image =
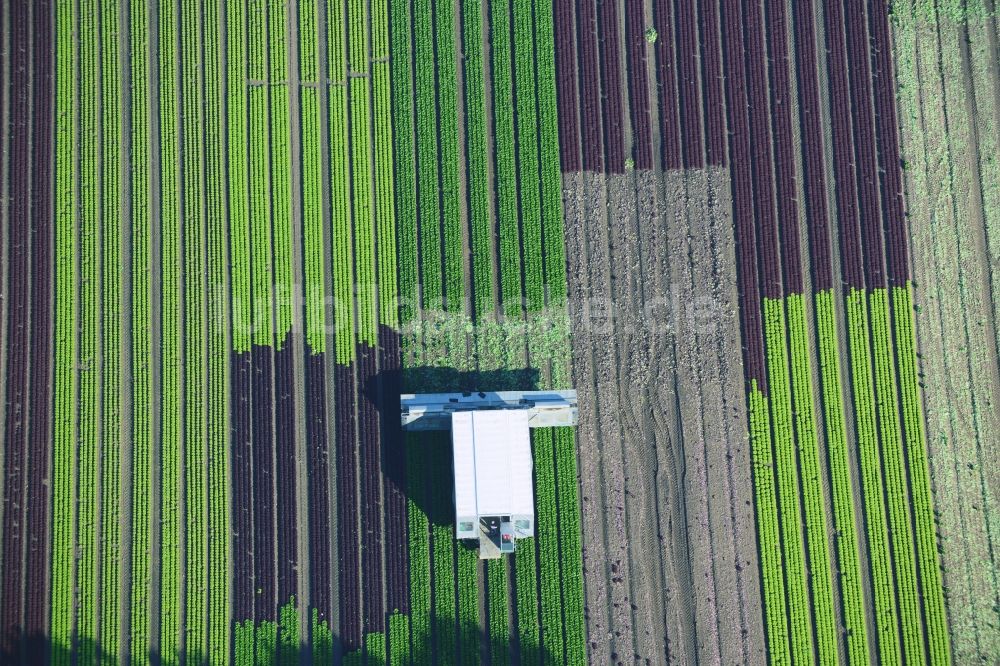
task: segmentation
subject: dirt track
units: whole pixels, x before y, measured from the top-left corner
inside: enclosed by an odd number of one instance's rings
[[[721,169],[671,173],[631,172],[621,175],[565,174],[564,200],[573,338],[574,381],[580,396],[580,455],[588,638],[592,663],[759,663],[763,658],[759,593],[754,577],[757,570],[743,396],[736,300],[735,265],[727,173]]]

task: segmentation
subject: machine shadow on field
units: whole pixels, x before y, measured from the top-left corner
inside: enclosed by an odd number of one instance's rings
[[[419,366],[400,370],[385,369],[370,377],[361,389],[367,399],[379,406],[381,434],[380,440],[381,456],[386,483],[402,490],[405,497],[412,499],[427,516],[432,525],[449,526],[454,523],[452,492],[453,478],[450,435],[448,431],[425,431],[408,434],[403,432],[401,426],[399,393],[431,393],[524,390],[538,390],[541,377],[540,369],[534,368],[466,371],[444,366]],[[425,451],[421,458],[423,467],[434,467],[433,483],[428,483],[429,487],[415,486],[408,477],[405,464],[399,464],[407,458],[407,445],[422,447]],[[438,484],[449,490],[439,493]]]

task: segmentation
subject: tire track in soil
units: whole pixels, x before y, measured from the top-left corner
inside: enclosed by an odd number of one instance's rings
[[[686,526],[688,533],[688,555],[691,574],[696,651],[692,658],[709,663],[719,663],[721,659],[720,629],[718,616],[714,552],[711,534],[709,495],[705,441],[710,435],[706,425],[700,370],[703,363],[700,333],[687,306],[694,303],[696,287],[693,268],[695,261],[693,223],[707,213],[697,182],[698,171],[668,173],[665,205],[669,208],[671,202],[677,202],[677,208],[684,212],[667,227],[668,255],[679,259],[671,263],[671,285],[676,284],[680,295],[678,302],[684,305],[672,313],[676,338],[676,371],[678,379],[681,426],[678,446],[683,465],[683,487],[686,498]]]
[[[624,408],[622,414],[626,488],[625,493],[630,502],[626,516],[627,531],[633,536],[629,543],[629,561],[633,574],[630,580],[632,618],[636,631],[635,659],[660,660],[666,655],[666,625],[664,613],[657,611],[666,585],[663,573],[663,553],[659,546],[655,475],[657,470],[655,425],[652,416],[654,408],[650,401],[650,372],[654,346],[661,347],[667,335],[649,329],[643,315],[647,284],[643,270],[640,220],[658,219],[659,213],[654,175],[643,171],[608,178],[620,181],[626,198],[627,215],[617,221],[615,234],[619,242],[612,247],[612,262],[623,269],[616,293],[616,323],[621,350],[618,355],[619,400]],[[657,293],[658,281],[650,280],[651,292]]]
[[[661,559],[665,651],[660,655],[664,660],[686,662],[694,651],[694,627],[692,623],[690,566],[685,522],[678,518],[686,513],[684,495],[682,491],[682,467],[678,458],[678,443],[681,437],[680,400],[676,369],[676,343],[673,329],[655,330],[650,353],[650,382],[647,388],[650,404],[660,404],[661,409],[649,409],[654,428],[653,446],[656,463],[653,480],[657,502],[657,536]],[[680,211],[668,211],[663,194],[663,176],[649,173],[639,176],[651,181],[656,202],[656,216],[654,224],[647,225],[647,239],[640,244],[646,292],[644,317],[664,317],[667,321],[652,324],[670,327],[669,317],[679,302],[679,295],[671,285],[667,247],[668,217],[680,215]]]

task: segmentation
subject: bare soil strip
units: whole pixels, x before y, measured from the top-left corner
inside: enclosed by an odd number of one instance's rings
[[[579,430],[588,638],[592,664],[622,661],[751,663],[764,658],[752,509],[749,452],[746,447],[742,368],[730,360],[739,357],[735,265],[727,171],[698,171],[659,176],[649,171],[622,175],[566,174],[564,196],[575,380],[581,404]]]

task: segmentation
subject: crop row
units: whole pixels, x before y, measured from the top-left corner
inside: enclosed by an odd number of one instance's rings
[[[922,601],[925,615],[930,660],[934,663],[947,663],[950,653],[948,626],[946,618],[934,512],[932,498],[918,379],[916,356],[916,344],[913,331],[913,308],[911,287],[908,283],[905,287],[892,287],[893,321],[897,347],[897,359],[904,429],[905,449],[907,454],[916,538],[916,554],[920,567],[920,574],[923,587]]]
[[[826,181],[824,166],[824,145],[817,62],[816,28],[811,8],[793,5],[793,29],[799,37],[796,41],[795,60],[799,101],[799,114],[802,149],[803,191],[807,204],[806,208],[809,234],[809,255],[812,272],[812,287],[818,293],[832,289],[831,249],[828,215]]]
[[[489,182],[489,131],[487,123],[487,100],[485,88],[481,3],[477,0],[462,0],[462,26],[464,63],[463,78],[465,83],[466,161],[468,183],[468,201],[472,250],[472,278],[474,293],[474,311],[477,317],[492,311],[495,297],[493,292],[494,270],[492,259],[493,247],[493,224],[489,189],[478,185]]]
[[[575,432],[572,428],[562,427],[554,431],[555,458],[557,475],[557,501],[559,510],[562,596],[567,663],[581,663],[586,660],[586,648],[585,613],[579,491],[577,461],[577,448]]]
[[[98,593],[97,589],[100,554],[98,496],[100,417],[101,364],[100,351],[100,220],[99,145],[96,139],[98,135],[99,71],[98,9],[96,0],[81,2],[80,31],[82,41],[80,52],[80,130],[82,139],[79,158],[81,279],[79,320],[80,332],[80,365],[90,369],[80,374],[80,408],[78,442],[79,468],[79,511],[77,544],[80,554],[78,566],[78,583],[80,598],[76,627],[77,635],[91,639],[81,644],[80,657],[85,661],[93,657],[99,622]]]
[[[281,84],[288,80],[287,43],[288,33],[285,20],[286,4],[283,0],[268,0],[269,84],[272,170],[273,184],[272,190],[273,216],[272,224],[275,302],[274,307],[276,349],[281,350],[291,329],[293,305],[292,291],[294,282],[292,262],[292,219],[291,196],[292,192],[289,114],[289,86]]]
[[[925,624],[928,656],[933,663],[945,663],[949,658],[950,650],[936,535],[936,524],[933,513],[924,432],[916,370],[916,348],[913,336],[913,309],[910,297],[907,225],[903,211],[899,139],[896,114],[896,85],[890,51],[893,43],[889,33],[888,4],[868,4],[870,37],[872,44],[872,70],[878,173],[887,240],[888,281],[893,293],[883,298],[892,300],[892,330],[895,336],[895,362],[898,374],[903,433],[903,446],[900,452],[900,473],[909,472],[909,487],[915,537],[915,554],[921,588],[918,593]],[[979,135],[985,142],[981,154],[986,155],[996,133],[982,130]],[[973,36],[971,44],[982,43]],[[973,47],[974,54],[983,51]],[[983,120],[990,114],[979,114]]]
[[[563,172],[578,172],[581,168],[580,145],[580,125],[577,89],[577,74],[576,45],[574,41],[574,27],[576,19],[573,0],[554,0],[551,6],[554,17],[553,25],[555,34],[555,79],[554,84],[558,90],[559,111],[558,116],[558,131],[560,163]],[[539,38],[543,47],[546,43],[544,39]],[[544,26],[538,25],[538,29],[541,33]],[[540,15],[548,15],[548,12],[539,12]]]
[[[294,425],[295,421],[293,363],[291,342],[288,338],[292,325],[294,273],[292,269],[292,220],[291,137],[288,86],[281,84],[289,79],[288,50],[288,37],[295,32],[286,29],[285,3],[280,0],[268,0],[269,77],[272,181],[271,198],[273,207],[272,232],[274,271],[274,319],[275,331],[274,346],[275,486],[277,493],[277,547],[278,561],[277,602],[283,604],[294,598],[297,591],[296,565],[298,557],[295,497],[296,490]],[[279,631],[285,624],[283,607],[279,611]],[[283,645],[287,637],[279,632],[279,645]]]
[[[757,517],[756,524],[758,535],[764,605],[765,628],[769,643],[769,659],[773,664],[791,663],[786,620],[787,607],[782,575],[783,568],[780,535],[780,525],[775,474],[775,457],[772,451],[772,442],[769,422],[770,412],[767,396],[762,393],[754,379],[750,379],[748,405],[754,492]]]
[[[381,386],[381,417],[383,476],[385,504],[386,601],[389,612],[409,613],[408,536],[405,480],[406,470],[405,443],[398,418],[399,395],[402,390],[400,365],[401,333],[384,324],[380,329],[379,366],[382,379]]]
[[[514,110],[511,104],[505,102],[515,94],[511,58],[511,28],[509,18],[509,7],[505,1],[490,4],[491,46],[494,110],[495,181],[500,242],[499,252],[500,296],[504,313],[508,316],[519,316],[522,308],[521,247],[519,232],[517,167],[515,148]]]
[[[311,654],[313,663],[332,663],[333,659],[333,634],[329,627],[327,621],[319,619],[319,613],[318,609],[313,608],[311,618]]]
[[[510,636],[508,614],[507,558],[493,559],[486,562],[487,597],[486,601],[489,625],[488,629],[490,646],[491,663],[497,666],[510,663],[509,646]]]
[[[882,439],[882,462],[886,491],[897,596],[900,607],[903,646],[906,656],[919,660],[923,655],[923,626],[921,620],[919,595],[909,507],[910,501],[900,429],[900,413],[898,408],[888,295],[885,288],[872,290],[869,296],[870,321],[874,355],[874,372],[877,412]]]
[[[809,332],[803,288],[794,154],[795,150],[790,106],[786,101],[792,97],[789,68],[786,7],[782,4],[770,3],[766,5],[768,51],[775,65],[770,68],[770,94],[772,129],[774,148],[777,218],[780,222],[780,254],[787,318],[792,400],[804,514],[809,574],[806,580],[811,584],[811,609],[814,622],[817,654],[821,662],[837,661],[838,646],[830,554],[826,530],[827,507],[824,498],[818,433],[814,415],[812,373],[809,346]],[[797,587],[801,582],[789,579],[789,595],[793,594],[793,582]]]
[[[336,362],[344,365],[353,361],[355,351],[353,293],[353,263],[350,176],[348,171],[350,143],[348,133],[349,108],[348,103],[348,72],[346,58],[346,10],[342,3],[327,1],[328,50],[331,55],[329,63],[331,84],[329,90],[330,205],[332,217],[332,257],[334,314]]]
[[[628,0],[625,4],[625,27],[627,66],[629,77],[629,86],[628,91],[631,114],[633,150],[632,157],[636,169],[643,170],[652,169],[652,134],[650,124],[650,103],[648,83],[647,50],[646,32],[647,26],[643,2],[639,0]]]
[[[199,28],[201,3],[196,0],[185,0],[181,5],[180,26],[181,52],[183,164],[183,296],[183,394],[184,443],[183,460],[184,479],[181,483],[185,512],[183,525],[186,532],[183,549],[185,620],[183,643],[188,658],[202,658],[207,648],[206,634],[208,566],[206,535],[208,517],[204,407],[206,403],[205,314],[205,255],[204,176],[202,172],[203,128],[201,83],[199,75],[202,40]]]
[[[556,38],[551,3],[535,3],[535,45],[537,73],[536,80],[538,111],[538,132],[540,151],[542,231],[543,236],[544,276],[549,304],[556,306],[564,304],[566,296],[566,271],[562,208],[562,182],[558,157],[560,148],[559,125],[559,110],[556,89]]]
[[[727,124],[730,134],[729,150],[732,167],[732,196],[738,258],[738,282],[740,286],[740,310],[744,337],[746,341],[745,352],[746,378],[751,382],[756,382],[761,393],[768,393],[764,365],[763,333],[757,272],[757,249],[754,230],[748,103],[744,67],[744,46],[742,20],[738,2],[731,1],[723,4],[722,30],[729,38],[724,41],[725,85]],[[661,120],[669,105],[661,100]],[[664,131],[665,150],[669,135],[665,126]],[[660,73],[660,81],[664,74],[669,75],[672,70]],[[665,151],[665,163],[671,153]],[[676,159],[680,159],[678,145]]]
[[[372,347],[377,344],[377,314],[375,308],[375,242],[370,128],[372,124],[369,87],[369,76],[359,77],[352,74],[369,74],[366,10],[366,3],[359,0],[349,0],[347,13],[349,66],[348,83],[350,114],[350,128],[351,182],[354,241],[353,255],[355,264],[354,283],[356,288],[358,341]]]
[[[323,354],[307,354],[305,361],[306,404],[305,408],[308,455],[307,461],[308,475],[308,525],[309,543],[308,554],[310,566],[310,605],[316,614],[315,623],[326,632],[332,633],[330,622],[332,611],[331,589],[332,585],[331,539],[329,477],[329,455],[326,424],[329,417],[326,412],[326,381]]]
[[[534,453],[536,481],[536,508],[538,564],[540,568],[541,636],[542,647],[548,653],[561,655],[564,651],[564,641],[562,617],[563,603],[560,586],[559,525],[556,521],[557,516],[561,518],[558,510],[554,436],[551,430],[536,430]]]
[[[792,419],[792,403],[788,375],[788,359],[785,344],[786,323],[782,300],[764,299],[764,315],[772,422],[784,560],[786,574],[792,656],[793,661],[804,659],[812,652],[813,630],[810,611],[810,599],[807,585],[805,543],[799,500],[801,493],[797,471],[796,448]]]
[[[25,566],[25,597],[24,636],[47,635],[50,603],[48,583],[51,527],[49,494],[50,486],[50,459],[52,443],[52,319],[54,202],[53,197],[53,137],[55,124],[53,114],[53,2],[38,2],[32,14],[32,50],[33,106],[31,110],[31,168],[32,198],[31,263],[34,268],[31,274],[31,336],[29,343],[32,375],[47,380],[29,382],[28,458],[30,462],[25,495],[28,501],[24,521],[28,539]]]
[[[229,482],[226,450],[230,434],[229,403],[230,389],[230,351],[227,336],[228,310],[227,269],[228,257],[226,249],[227,217],[225,202],[225,153],[214,149],[205,149],[206,174],[207,273],[208,396],[207,400],[208,540],[207,571],[222,571],[228,568],[231,529],[229,503]],[[219,51],[220,39],[223,34],[218,12],[209,8],[203,13],[204,43],[205,146],[224,146],[223,88],[220,81],[221,59]],[[208,612],[208,644],[206,656],[210,663],[222,663],[230,657],[230,608],[229,581],[221,577],[207,576]]]
[[[375,217],[377,250],[376,254],[378,282],[379,324],[391,327],[398,326],[398,303],[396,231],[394,191],[394,161],[389,52],[388,0],[375,0],[370,3],[371,19],[371,45],[373,61],[370,66],[372,82],[372,115],[374,126],[374,139]]]
[[[699,38],[695,15],[697,2],[676,2],[675,9],[673,30],[664,34],[662,38],[672,43],[676,40],[677,76],[681,129],[681,151],[684,168],[696,168],[703,165],[703,142],[702,111],[699,107],[701,96],[699,70]],[[750,55],[754,46],[753,21],[753,13],[747,17],[748,27]],[[751,107],[752,118],[754,109]]]
[[[250,425],[252,441],[250,461],[252,467],[254,599],[254,617],[258,623],[275,620],[278,604],[274,565],[276,558],[275,488],[274,469],[273,366],[272,348],[254,344],[251,353],[251,395],[253,410]]]
[[[539,562],[536,551],[537,540],[518,540],[514,558],[514,566],[517,630],[521,661],[525,664],[541,663],[541,627],[539,623],[539,594],[537,581],[539,570]],[[540,506],[538,497],[536,493],[536,506]],[[557,629],[561,632],[561,618]],[[541,580],[545,580],[543,572]],[[553,562],[558,567],[558,561]]]
[[[391,666],[404,666],[410,663],[410,622],[408,616],[398,612],[394,612],[389,616],[388,625],[388,638],[389,652],[387,664]]]
[[[455,2],[438,2],[434,3],[435,41],[435,62],[437,66],[437,77],[436,84],[438,97],[439,149],[441,213],[444,247],[444,307],[450,311],[459,311],[463,308],[464,290],[464,261],[462,223],[462,200],[460,184],[460,172],[458,120],[458,81],[456,60],[455,29]]]
[[[812,612],[816,627],[816,642],[820,661],[832,662],[837,660],[838,650],[837,623],[826,516],[828,512],[823,492],[820,439],[814,414],[812,377],[813,373],[809,345],[809,323],[807,317],[805,298],[801,293],[791,293],[786,298],[789,351],[791,370],[793,409],[799,454],[799,465],[807,540],[807,548],[812,596]]]
[[[120,634],[119,611],[120,574],[118,565],[121,540],[119,514],[121,481],[119,471],[120,451],[118,434],[121,422],[119,407],[120,338],[121,280],[116,278],[121,265],[120,230],[118,211],[120,118],[118,114],[111,111],[119,109],[118,44],[118,15],[116,2],[104,0],[101,7],[101,103],[104,111],[101,115],[102,134],[102,244],[102,320],[105,324],[102,329],[103,380],[101,402],[105,445],[102,449],[101,492],[101,532],[102,538],[101,581],[101,647],[107,654],[118,655]]]
[[[721,36],[719,25],[719,9],[717,3],[695,3],[698,8],[698,18],[700,34],[702,75],[701,86],[704,93],[704,102],[706,163],[710,165],[725,166],[727,131],[726,126],[722,85]]]
[[[769,68],[771,116],[774,147],[775,179],[777,218],[781,223],[780,250],[785,294],[802,294],[804,290],[801,261],[800,235],[797,202],[797,185],[795,177],[794,138],[792,127],[791,106],[788,102],[793,96],[790,81],[787,32],[788,26],[785,3],[766,3],[766,8],[768,52],[775,64]]]
[[[598,43],[600,51],[602,116],[604,137],[605,167],[608,172],[621,174],[624,170],[624,108],[620,38],[620,23],[619,19],[620,3],[610,2],[599,2],[599,34]],[[696,49],[691,51],[692,58],[696,58]]]
[[[275,340],[272,307],[275,291],[272,233],[273,216],[272,193],[271,127],[269,86],[260,84],[266,81],[268,74],[267,63],[269,52],[266,0],[256,0],[249,4],[247,52],[250,70],[249,105],[249,182],[250,204],[249,210],[251,281],[252,343],[259,346],[271,346]]]
[[[514,97],[516,108],[516,134],[521,244],[523,251],[524,290],[525,306],[528,311],[536,311],[544,308],[544,290],[539,150],[536,77],[535,72],[535,42],[533,33],[534,21],[532,0],[512,0],[514,59]]]
[[[421,304],[426,309],[440,309],[442,305],[442,273],[440,243],[440,228],[437,115],[433,29],[433,13],[430,0],[420,0],[412,5],[412,18],[415,88],[414,92],[416,116],[415,125],[416,142],[417,198],[419,231]]]
[[[34,156],[29,147],[31,93],[29,36],[31,32],[28,7],[14,5],[10,41],[17,51],[13,59],[16,68],[0,93],[0,104],[6,103],[3,97],[8,84],[13,90],[12,114],[3,130],[4,139],[11,135],[3,146],[3,177],[11,198],[0,230],[4,251],[4,303],[0,315],[0,323],[5,329],[0,335],[2,343],[0,367],[4,369],[0,406],[8,414],[3,424],[4,449],[3,474],[3,522],[2,577],[0,619],[0,653],[10,659],[22,651],[18,639],[24,628],[22,609],[25,593],[24,544],[32,542],[24,511],[38,499],[26,496],[25,487],[38,460],[34,459],[27,440],[33,415],[30,404],[36,383],[30,379],[32,337],[33,281],[29,279],[36,240],[31,238],[31,207],[30,178],[34,170],[29,163]],[[0,30],[7,36],[7,26],[0,22]]]
[[[877,187],[878,179],[871,176],[877,172],[873,111],[872,106],[872,83],[870,68],[870,43],[865,24],[865,3],[849,0],[844,5],[845,30],[847,42],[849,85],[851,97],[851,118],[853,122],[853,135],[854,167],[856,176],[865,280],[868,288],[885,287],[886,281],[882,237],[882,220]]]
[[[447,481],[453,478],[450,450],[450,439],[446,436],[436,436],[430,445],[434,448],[426,453],[431,461],[430,498],[429,506],[431,525],[433,597],[433,631],[436,648],[435,659],[441,663],[456,663],[456,633],[455,540],[450,498],[452,484]]]
[[[150,323],[151,311],[149,269],[150,254],[149,205],[149,172],[144,169],[131,169],[131,244],[132,248],[131,323],[132,357],[128,360],[132,367],[132,477],[131,574],[129,655],[133,662],[143,659],[148,639],[150,599],[147,592],[150,581],[150,490],[152,486],[150,414],[154,389],[152,385]],[[144,164],[148,158],[148,76],[149,70],[147,32],[148,14],[147,4],[140,0],[132,0],[129,7],[131,80],[131,158],[133,163]]]
[[[162,442],[161,505],[160,645],[165,652],[178,654],[182,643],[181,617],[184,592],[180,584],[184,579],[184,563],[181,548],[181,534],[184,528],[184,517],[180,511],[183,476],[181,443],[183,390],[181,370],[184,363],[181,345],[183,326],[181,307],[182,263],[181,248],[183,211],[180,190],[181,133],[178,120],[181,114],[178,85],[179,71],[175,47],[178,36],[176,8],[163,3],[159,16],[159,73],[161,177],[161,240],[162,328],[161,361],[163,385],[161,400],[161,438]]]
[[[660,92],[659,106],[662,161],[664,170],[681,168],[681,143],[680,112],[677,103],[677,62],[671,34],[673,30],[673,3],[668,0],[654,0],[653,9],[653,23],[657,36],[655,44],[656,64],[656,78]],[[734,71],[733,75],[742,75],[742,65],[738,72]],[[738,36],[734,35],[734,39],[739,39],[742,43],[742,35]]]
[[[416,170],[413,145],[414,138],[413,89],[411,83],[414,67],[411,58],[401,55],[411,53],[412,34],[409,11],[410,3],[394,1],[390,3],[389,25],[390,29],[390,49],[394,55],[390,60],[390,74],[393,135],[394,143],[396,224],[398,229],[397,246],[398,287],[400,302],[399,317],[403,324],[414,318],[418,295],[418,242],[416,182]]]
[[[229,0],[226,7],[227,63],[226,106],[227,110],[229,231],[232,350],[230,373],[232,377],[231,415],[232,427],[230,460],[232,493],[232,561],[233,577],[232,590],[233,620],[237,623],[234,635],[236,660],[246,654],[253,655],[253,584],[252,447],[252,365],[250,355],[252,344],[252,304],[249,159],[247,67],[247,7],[245,2]]]
[[[383,578],[384,531],[383,520],[381,438],[379,411],[384,403],[382,388],[368,392],[362,388],[357,393],[359,419],[359,463],[361,467],[362,566],[364,611],[363,627],[365,634],[385,632],[385,600]],[[366,346],[359,346],[358,361],[358,387],[376,387],[378,382],[376,364],[376,352]]]
[[[429,521],[425,511],[427,490],[425,480],[428,466],[425,462],[426,453],[422,450],[423,441],[415,435],[406,435],[408,515],[409,535],[410,599],[410,618],[413,638],[412,655],[415,663],[425,663],[430,659],[429,640],[431,633],[431,569],[429,539]]]
[[[354,650],[362,648],[360,580],[361,576],[358,477],[357,423],[353,398],[344,399],[340,396],[354,396],[354,366],[337,364],[334,370],[334,395],[339,397],[336,401],[336,448],[337,490],[339,561],[338,565],[340,600],[340,633],[345,649]]]
[[[865,512],[874,602],[874,617],[880,655],[883,660],[898,661],[900,649],[889,545],[888,522],[882,492],[882,473],[876,425],[876,414],[868,332],[869,326],[864,291],[852,290],[847,297],[847,321],[855,413]]]
[[[583,168],[588,171],[603,172],[605,163],[601,113],[601,98],[600,79],[602,67],[599,53],[597,11],[594,0],[586,0],[576,6],[577,22],[577,43],[580,84],[579,94],[580,98],[581,136],[583,156]]]
[[[868,658],[868,632],[865,616],[863,581],[856,526],[856,513],[851,485],[851,458],[848,451],[835,316],[834,311],[834,296],[830,290],[815,293],[815,303],[822,393],[823,415],[826,431],[827,452],[831,479],[834,525],[837,531],[836,548],[844,622],[849,631],[846,637],[849,663],[864,663]]]
[[[829,51],[827,58],[827,69],[829,85],[831,128],[836,205],[838,219],[841,265],[844,279],[851,287],[861,287],[864,283],[864,272],[859,237],[856,185],[852,173],[853,155],[851,129],[851,100],[847,77],[847,58],[843,24],[843,9],[840,3],[832,3],[823,6],[825,35],[825,42]]]
[[[477,573],[479,564],[478,553],[474,550],[459,544],[457,550],[458,606],[457,615],[459,631],[458,644],[457,663],[473,663],[478,659],[479,653],[478,609],[479,593]]]
[[[324,239],[321,94],[317,87],[304,85],[299,88],[300,118],[302,145],[301,170],[301,207],[304,262],[306,339],[308,351],[305,361],[305,406],[307,449],[308,532],[309,589],[311,610],[312,658],[319,664],[332,659],[331,598],[332,576],[330,545],[330,523],[329,460],[326,424],[326,381],[323,354],[326,350],[325,269],[328,260],[324,251]],[[304,82],[315,82],[319,76],[319,28],[317,20],[318,0],[307,0],[299,4],[298,28],[299,44],[299,77]],[[332,141],[335,125],[332,120],[329,125]],[[331,194],[337,191],[331,186]]]
[[[228,141],[229,237],[230,241],[232,325],[233,352],[241,353],[249,351],[251,343],[251,289],[249,189],[247,104],[249,95],[244,84],[246,65],[245,31],[246,3],[239,0],[227,0],[226,13],[226,49],[227,55],[226,98]]]

